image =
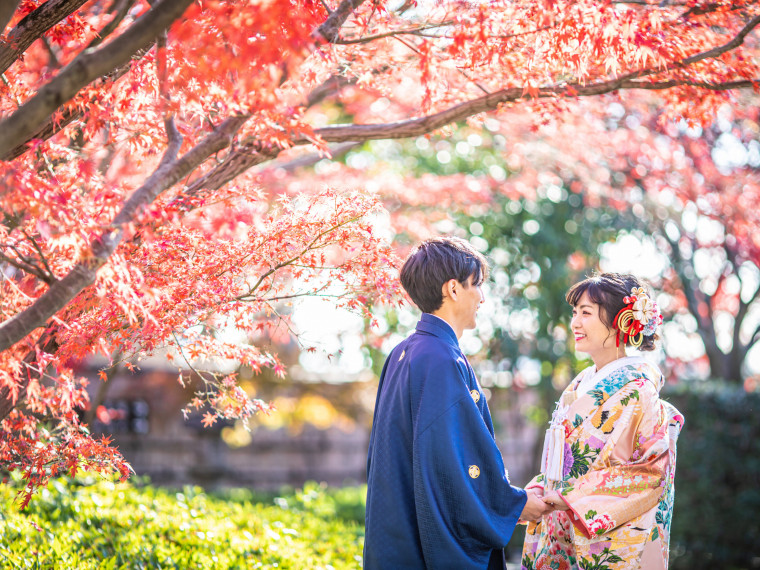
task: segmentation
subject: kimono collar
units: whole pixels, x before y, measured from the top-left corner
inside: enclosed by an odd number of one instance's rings
[[[610,374],[616,370],[625,366],[641,364],[646,364],[647,362],[642,356],[625,356],[615,360],[607,364],[593,374],[598,378],[600,378]]]
[[[646,370],[644,377],[655,385],[658,391],[662,388],[662,375],[657,367],[643,357],[639,356],[628,356],[614,360],[603,367],[597,372],[593,366],[586,369],[583,373],[579,374],[577,383],[571,388],[575,390],[580,389],[583,393],[594,387],[600,380],[607,377],[614,372],[622,368],[629,366],[637,366],[642,372]]]
[[[449,343],[458,349],[460,348],[456,334],[452,327],[444,320],[438,317],[428,313],[423,313],[416,327],[417,331],[433,335]]]

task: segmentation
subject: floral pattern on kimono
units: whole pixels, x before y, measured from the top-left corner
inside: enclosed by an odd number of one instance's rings
[[[673,504],[677,438],[684,423],[683,416],[671,405],[658,398],[664,379],[658,368],[641,357],[626,357],[615,361],[596,372],[592,367],[579,374],[563,393],[558,404],[565,412],[561,420],[565,433],[562,481],[553,481],[540,474],[526,486],[558,491],[569,507],[567,511],[556,511],[528,525],[522,557],[522,570],[612,570],[635,569],[659,570],[667,568],[671,517]],[[595,374],[597,378],[588,390],[581,393],[576,390],[584,377]]]

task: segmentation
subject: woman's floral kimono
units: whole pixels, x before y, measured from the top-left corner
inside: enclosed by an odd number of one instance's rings
[[[667,568],[670,526],[674,494],[676,441],[684,420],[675,408],[658,397],[664,379],[658,368],[640,357],[626,357],[614,361],[597,372],[591,367],[579,374],[563,393],[552,421],[552,427],[558,430],[559,438],[556,447],[559,467],[546,468],[525,488],[538,487],[559,492],[570,508],[566,511],[555,511],[527,528],[522,560],[523,570],[611,570],[634,569],[658,570]],[[590,387],[581,394],[576,391],[582,379],[591,374]],[[564,446],[560,429],[564,427]]]

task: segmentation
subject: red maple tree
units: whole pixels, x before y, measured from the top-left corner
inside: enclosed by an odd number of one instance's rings
[[[297,196],[283,197],[275,177],[264,183],[253,168],[282,155],[293,158],[302,146],[327,155],[330,143],[418,136],[466,119],[477,125],[484,113],[561,113],[565,101],[629,90],[657,91],[667,112],[701,122],[736,89],[754,87],[759,78],[753,31],[760,21],[760,9],[751,1],[611,2],[607,0],[495,2],[440,1],[430,5],[408,1],[398,5],[379,0],[46,0],[15,0],[0,7],[0,191],[2,195],[0,333],[0,463],[25,474],[30,492],[53,474],[84,469],[128,468],[106,441],[93,441],[75,412],[87,404],[81,382],[71,370],[72,361],[94,353],[138,355],[170,346],[181,357],[226,357],[257,367],[281,367],[275,355],[225,341],[213,332],[227,326],[253,333],[279,320],[277,303],[299,295],[326,294],[355,309],[398,297],[393,250],[373,230],[371,213],[380,205],[372,193],[310,189]],[[218,417],[245,417],[265,405],[249,399],[231,377],[213,378],[198,399],[213,405],[207,423]]]

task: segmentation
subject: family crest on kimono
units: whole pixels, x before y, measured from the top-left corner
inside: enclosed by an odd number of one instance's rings
[[[665,379],[659,369],[642,357],[628,357],[625,352],[626,345],[652,351],[662,319],[658,308],[638,279],[630,275],[602,274],[573,285],[566,297],[573,310],[571,324],[577,351],[589,354],[595,364],[581,372],[566,388],[559,399],[546,435],[541,471],[526,487],[527,492],[541,497],[557,509],[528,525],[522,556],[522,570],[611,570],[634,569],[660,570],[668,567],[669,538],[673,504],[677,438],[684,422],[682,415],[671,405],[658,397]]]

